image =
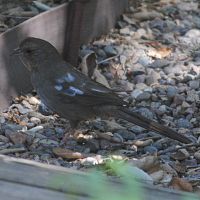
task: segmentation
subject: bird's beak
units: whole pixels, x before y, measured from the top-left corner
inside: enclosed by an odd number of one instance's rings
[[[11,52],[11,56],[14,55],[21,55],[22,54],[22,50],[18,47],[19,48],[14,49],[12,53]]]

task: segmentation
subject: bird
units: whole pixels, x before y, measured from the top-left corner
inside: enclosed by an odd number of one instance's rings
[[[19,55],[22,62],[30,72],[31,76],[31,81],[33,86],[41,100],[48,108],[62,117],[70,121],[71,130],[75,130],[80,122],[98,117],[105,118],[113,117],[113,118],[125,120],[131,123],[142,127],[148,130],[150,130],[182,143],[191,143],[191,140],[187,137],[166,126],[162,125],[155,121],[145,117],[136,112],[131,111],[129,108],[129,104],[116,94],[112,89],[108,88],[97,82],[80,72],[80,71],[64,60],[53,45],[43,39],[31,37],[28,37],[19,43],[19,47],[15,50],[15,54]]]

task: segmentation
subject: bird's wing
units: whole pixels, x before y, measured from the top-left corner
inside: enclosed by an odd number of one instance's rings
[[[126,103],[108,88],[99,83],[96,82],[87,77],[78,71],[76,70],[70,70],[70,72],[67,72],[63,75],[56,78],[54,84],[54,88],[56,91],[56,95],[58,95],[61,99],[61,101],[66,101],[64,102],[69,103],[71,102],[76,103],[80,105],[90,106],[107,105],[124,105],[128,103]]]

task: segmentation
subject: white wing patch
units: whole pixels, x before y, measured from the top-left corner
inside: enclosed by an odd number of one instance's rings
[[[57,91],[61,91],[63,89],[62,85],[55,85],[54,87]]]
[[[91,90],[96,92],[105,93],[109,93],[107,91],[99,89],[93,88]]]
[[[69,88],[63,91],[63,93],[69,96],[83,95],[84,93],[84,92],[77,88],[72,86],[69,87]]]
[[[67,73],[67,74],[63,76],[60,78],[56,79],[56,83],[61,84],[66,82],[69,83],[74,82],[76,78],[70,73]]]

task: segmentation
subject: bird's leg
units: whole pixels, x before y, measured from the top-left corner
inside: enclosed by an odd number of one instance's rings
[[[74,121],[70,120],[70,128],[68,132],[66,133],[65,134],[63,138],[62,139],[61,143],[64,144],[65,144],[70,136],[71,134],[73,137],[76,132],[76,128],[78,125],[79,121]]]

